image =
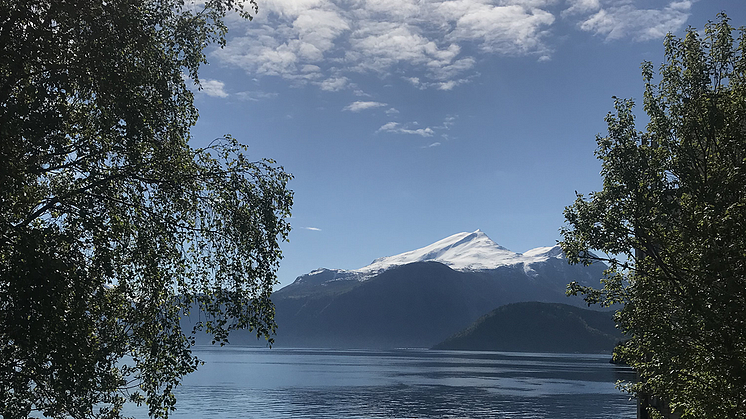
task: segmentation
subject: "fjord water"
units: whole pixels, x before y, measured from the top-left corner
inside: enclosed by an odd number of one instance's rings
[[[620,379],[630,380],[635,377],[629,369],[610,364],[608,355],[550,354],[413,350],[381,351],[223,347],[219,348],[205,347],[195,352],[205,363],[197,372],[187,377],[177,391],[178,409],[171,416],[175,418],[415,418],[498,418],[607,419],[635,417],[635,403],[613,385]],[[127,413],[138,418],[148,417],[144,408],[130,408]]]

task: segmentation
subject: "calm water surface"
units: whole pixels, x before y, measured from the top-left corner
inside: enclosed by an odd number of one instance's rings
[[[598,419],[635,418],[635,403],[613,386],[618,379],[634,379],[630,370],[607,363],[610,356],[563,354],[545,354],[414,350],[368,351],[306,349],[210,348],[194,351],[205,363],[197,372],[187,377],[177,392],[177,411],[171,415],[175,418],[263,418],[537,418]],[[126,412],[139,418],[148,417],[145,408],[133,408]]]

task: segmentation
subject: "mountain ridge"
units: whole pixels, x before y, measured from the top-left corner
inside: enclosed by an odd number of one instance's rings
[[[457,271],[487,271],[509,266],[524,265],[524,269],[528,272],[532,264],[545,262],[550,259],[564,259],[564,254],[558,245],[546,247],[538,247],[522,253],[513,252],[495,242],[479,229],[473,232],[463,232],[455,234],[435,242],[427,246],[395,255],[377,258],[370,264],[361,268],[351,270],[319,268],[296,278],[295,282],[301,282],[307,280],[318,283],[318,278],[312,278],[322,273],[326,278],[333,274],[333,278],[326,280],[354,280],[363,281],[393,267],[418,262],[439,262]]]

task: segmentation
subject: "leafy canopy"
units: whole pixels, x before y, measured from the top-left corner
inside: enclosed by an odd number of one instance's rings
[[[0,273],[0,415],[8,419],[41,415],[52,417],[117,417],[124,401],[146,402],[152,416],[167,416],[175,401],[172,391],[184,375],[194,371],[200,362],[191,354],[195,331],[182,331],[180,317],[190,311],[198,326],[223,343],[231,330],[246,328],[270,340],[276,326],[270,296],[280,255],[278,240],[287,239],[292,193],[286,188],[290,176],[270,160],[250,161],[243,155],[245,148],[229,135],[199,149],[190,148],[190,129],[198,115],[184,74],[197,81],[206,46],[225,43],[225,13],[236,12],[249,19],[257,4],[222,0],[210,0],[196,7],[179,0],[17,0],[0,2]]]
[[[644,109],[650,120],[644,132],[636,130],[632,100],[615,99],[616,113],[607,115],[608,136],[598,137],[597,157],[602,161],[603,190],[579,197],[567,210],[562,246],[572,262],[588,263],[594,259],[604,259],[611,265],[601,290],[569,284],[570,294],[585,293],[588,303],[623,304],[615,319],[630,339],[616,350],[614,355],[637,369],[641,380],[626,387],[639,396],[649,394],[663,398],[683,418],[745,418],[746,410],[746,34],[730,26],[728,18],[722,13],[717,22],[706,25],[703,35],[690,28],[682,39],[669,35],[665,41],[665,61],[659,69],[660,83],[653,83],[654,71],[651,62],[643,63],[642,71],[645,84]],[[620,257],[598,258],[588,251],[597,250]]]

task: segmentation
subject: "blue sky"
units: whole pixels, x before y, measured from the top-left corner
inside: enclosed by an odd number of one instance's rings
[[[290,242],[283,245],[284,258],[277,274],[282,286],[318,267],[357,269],[377,258],[419,248],[458,232],[480,229],[498,243],[516,252],[556,244],[563,221],[562,210],[574,200],[574,191],[585,193],[601,188],[600,165],[594,155],[596,134],[605,132],[604,116],[613,108],[612,95],[641,101],[643,86],[639,66],[643,60],[662,63],[663,37],[668,31],[680,35],[688,25],[700,29],[720,11],[726,10],[734,26],[746,25],[745,1],[519,0],[259,0],[259,13],[252,22],[231,18],[227,47],[209,49],[207,66],[201,71],[202,90],[195,96],[201,119],[193,131],[193,145],[200,146],[229,132],[249,147],[250,158],[272,158],[295,176],[290,185],[295,195]]]

